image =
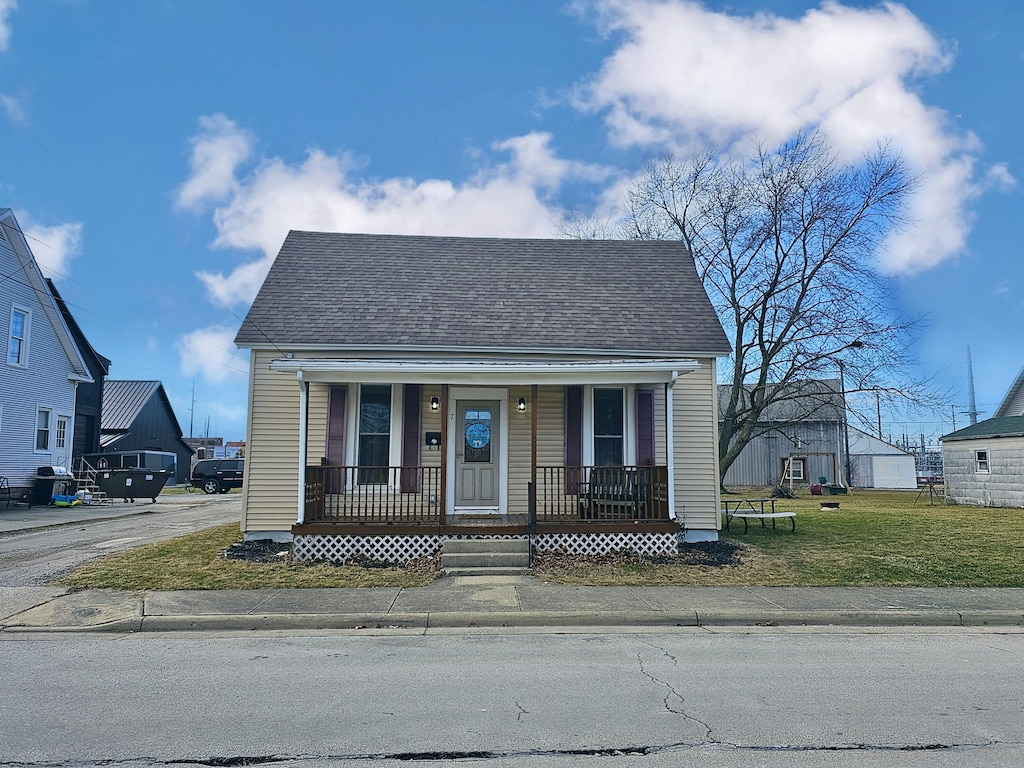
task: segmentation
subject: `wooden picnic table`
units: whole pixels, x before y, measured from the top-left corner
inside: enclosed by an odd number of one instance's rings
[[[748,533],[748,519],[759,519],[763,528],[767,527],[764,522],[770,518],[773,530],[776,524],[776,520],[780,518],[789,518],[791,522],[791,531],[795,532],[795,512],[787,510],[775,510],[775,497],[767,497],[763,498],[735,499],[723,499],[725,515],[725,527],[728,532],[732,518],[738,518],[742,520],[744,525],[744,533]]]

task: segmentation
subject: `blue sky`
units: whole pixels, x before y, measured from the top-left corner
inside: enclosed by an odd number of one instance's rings
[[[1021,257],[1024,5],[1013,0],[819,4],[794,0],[717,2],[416,0],[269,2],[258,0],[0,0],[0,207],[13,207],[45,272],[54,277],[96,350],[113,360],[111,378],[162,379],[184,430],[244,438],[247,358],[230,341],[287,229],[531,237],[557,236],[566,210],[608,212],[647,159],[713,140],[742,147],[755,137],[777,142],[804,128],[820,127],[843,157],[889,137],[923,179],[910,211],[916,223],[877,256],[897,285],[901,310],[930,318],[917,346],[921,374],[952,393],[945,412],[914,423],[886,418],[883,432],[940,435],[967,422],[966,349],[971,345],[978,409],[990,416],[1024,363],[1024,268]]]

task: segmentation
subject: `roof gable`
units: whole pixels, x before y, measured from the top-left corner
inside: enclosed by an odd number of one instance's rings
[[[1003,417],[1020,416],[1024,415],[1024,367],[1017,376],[994,415],[996,417]]]
[[[42,311],[56,334],[57,340],[66,357],[72,372],[72,378],[77,381],[92,382],[93,380],[81,351],[77,345],[58,307],[57,302],[47,285],[36,260],[12,211],[8,208],[0,209],[0,233],[15,255],[27,280],[27,286],[34,295],[36,304]]]
[[[729,353],[729,344],[686,250],[677,242],[500,239],[293,232],[289,233],[235,340],[242,347],[279,346],[397,348],[540,351],[559,350],[719,356]]]

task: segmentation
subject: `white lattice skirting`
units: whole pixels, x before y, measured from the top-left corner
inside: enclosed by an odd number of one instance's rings
[[[536,553],[561,551],[571,555],[601,555],[618,551],[627,551],[642,555],[653,556],[676,553],[678,548],[677,533],[644,533],[567,533],[539,534],[533,538],[533,548]]]
[[[293,555],[296,560],[304,562],[317,561],[344,562],[356,555],[380,562],[400,564],[422,557],[432,557],[438,554],[446,538],[522,538],[518,536],[498,535],[456,535],[451,537],[440,535],[342,536],[321,535],[296,535],[293,541]],[[573,555],[600,555],[618,551],[628,551],[643,555],[653,556],[676,553],[678,545],[677,534],[671,533],[568,533],[542,534],[532,537],[533,552],[540,553],[560,551]]]
[[[296,560],[304,562],[317,561],[344,562],[357,555],[381,562],[402,564],[420,557],[432,557],[440,551],[444,537],[440,535],[345,536],[315,535],[296,535],[293,540],[293,555]]]

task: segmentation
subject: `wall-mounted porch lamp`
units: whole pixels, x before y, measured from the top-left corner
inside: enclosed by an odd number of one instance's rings
[[[430,410],[435,411],[439,409],[439,398],[436,396],[432,396],[430,400]]]
[[[517,405],[517,409],[521,412],[526,410],[527,406],[526,401],[524,397],[519,397]]]

